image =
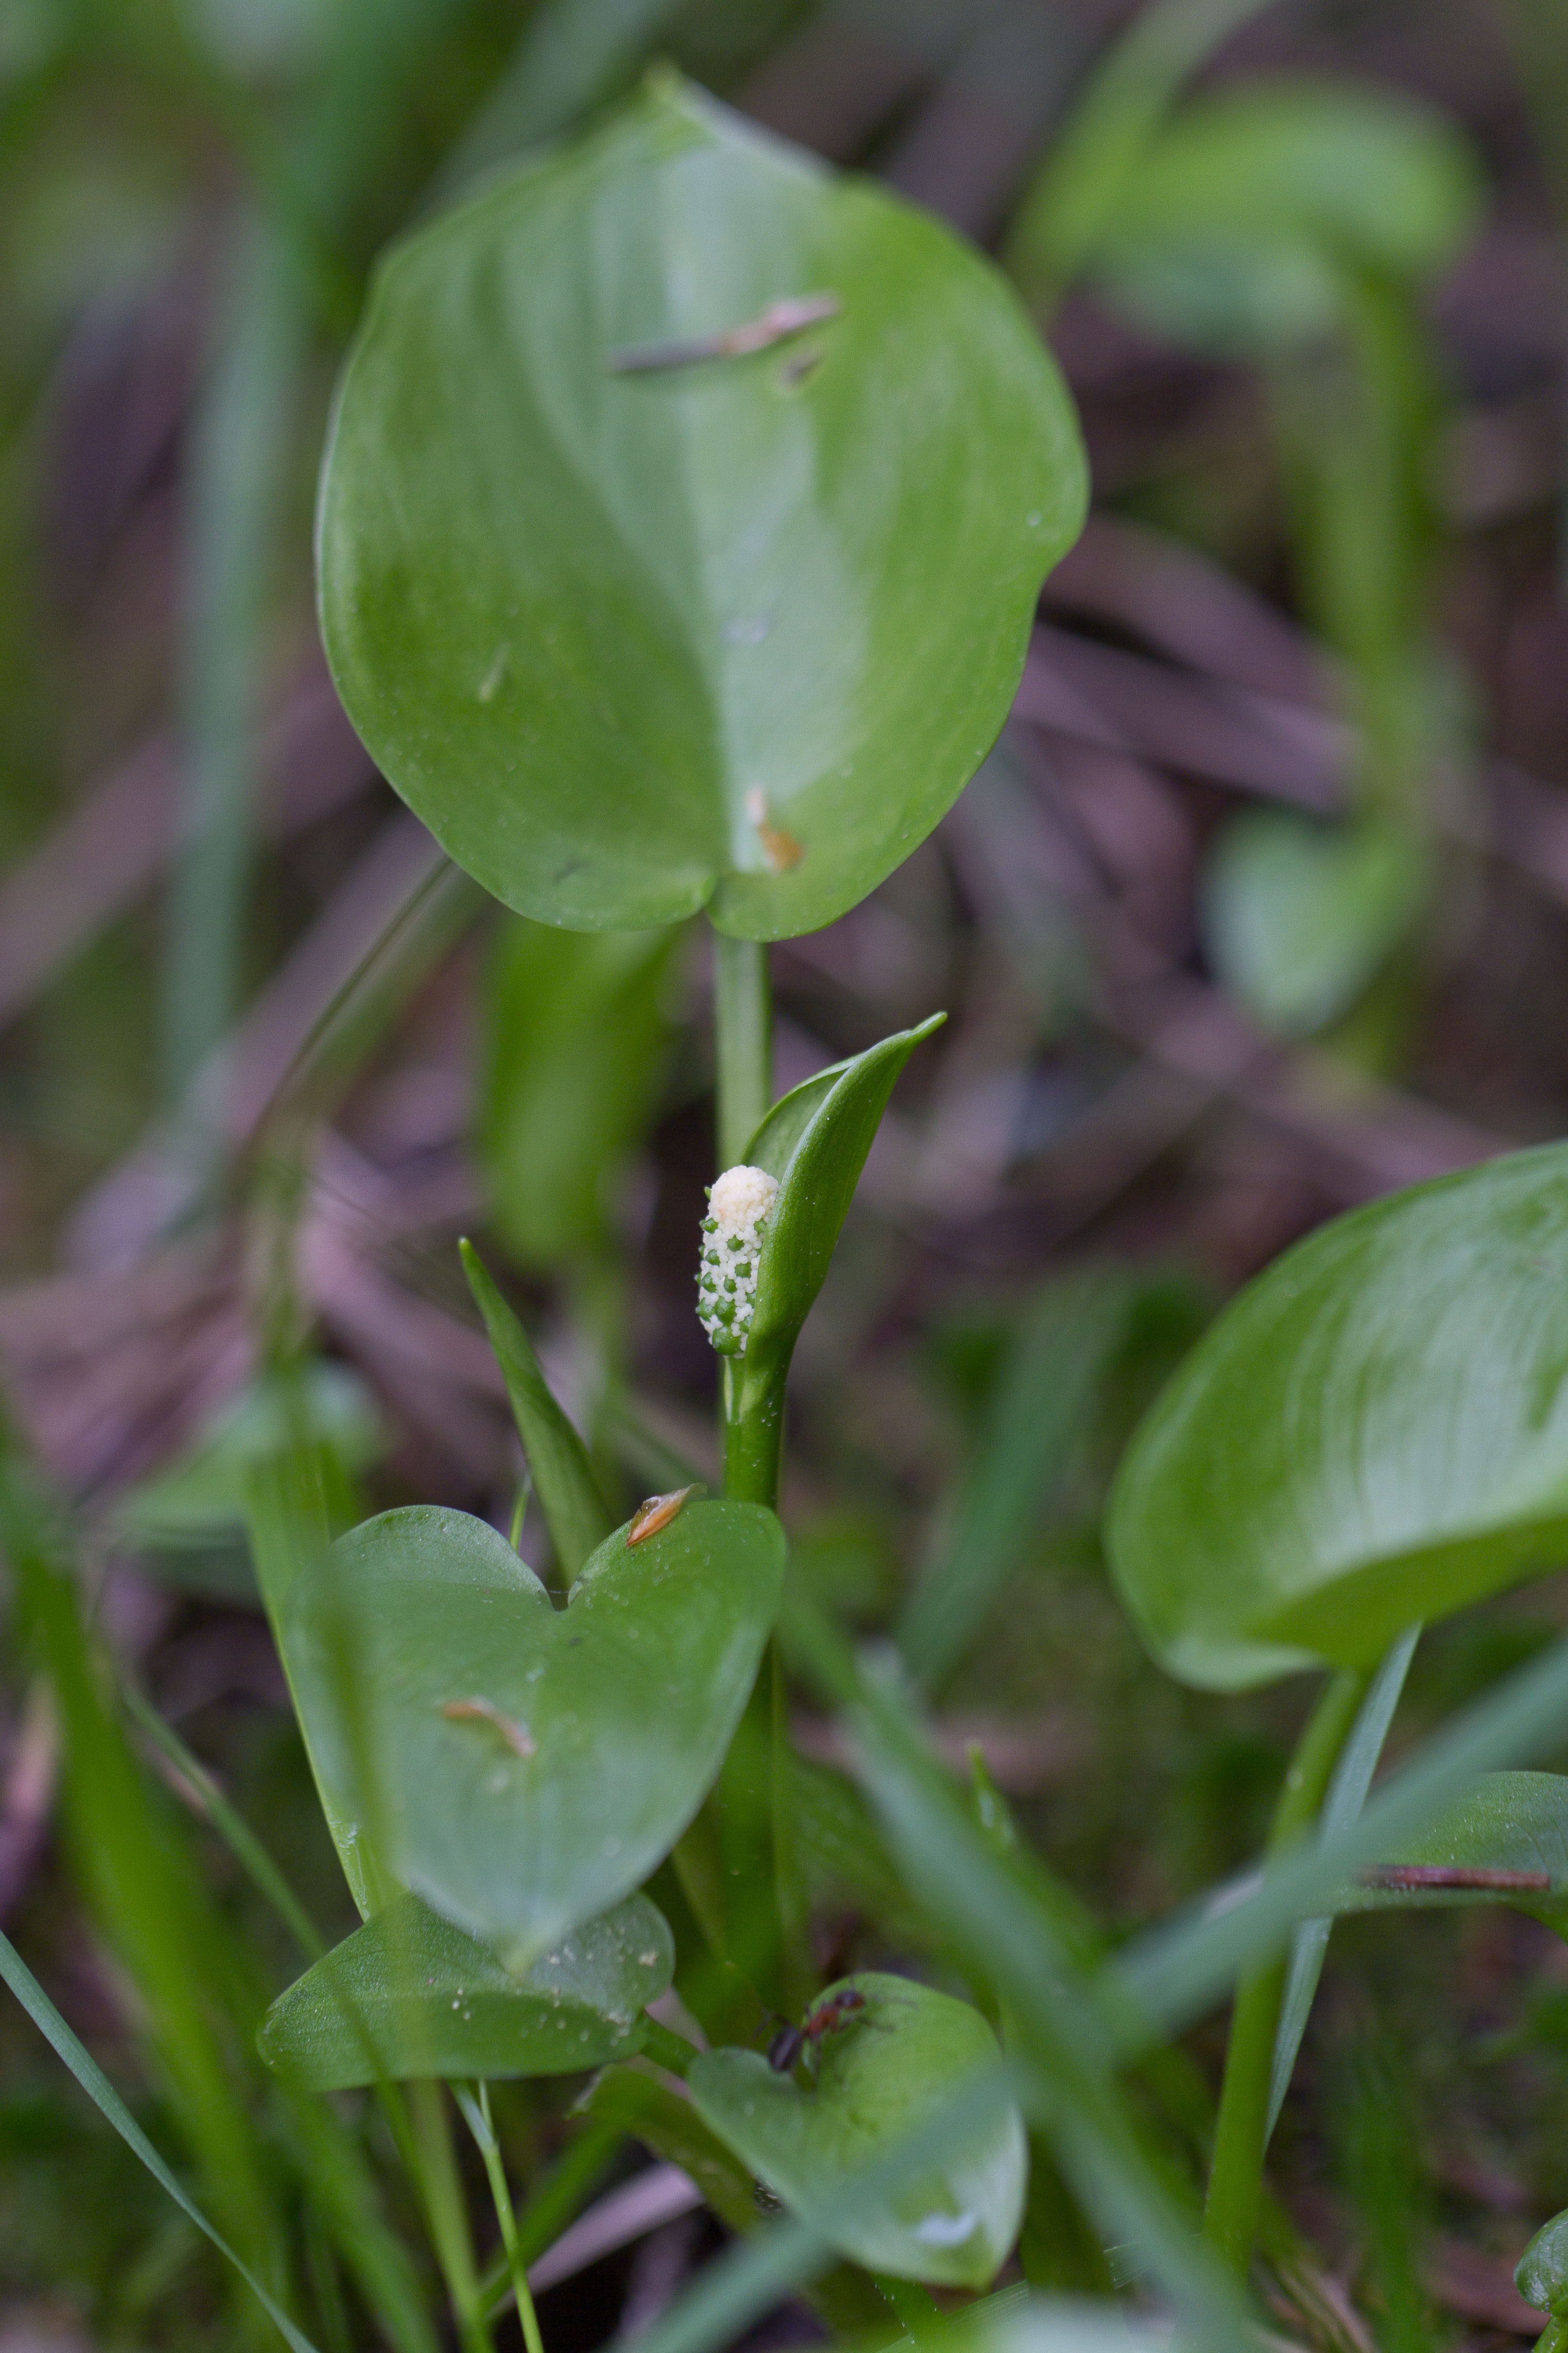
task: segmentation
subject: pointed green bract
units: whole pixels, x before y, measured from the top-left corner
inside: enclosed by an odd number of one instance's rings
[[[866,182],[841,178],[664,74],[592,137],[511,174],[401,245],[382,269],[342,385],[322,482],[318,538],[323,640],[345,708],[384,773],[459,864],[517,912],[574,929],[643,928],[709,909],[721,931],[763,940],[816,929],[857,902],[927,835],[984,757],[1012,702],[1041,580],[1080,528],[1086,475],[1071,402],[1006,281],[944,227]],[[710,341],[738,329],[756,346],[727,352]]]
[[[659,1532],[631,1546],[623,1528],[597,1547],[559,1612],[532,1572],[493,1528],[461,1513],[429,1506],[391,1511],[355,1530],[297,1578],[280,1624],[287,1664],[339,1847],[367,1833],[395,1878],[454,1924],[494,1946],[513,1973],[524,1971],[574,1927],[630,1895],[683,1831],[713,1779],[750,1691],[779,1599],[785,1547],[773,1513],[748,1504],[690,1502]]]
[[[781,1188],[769,1218],[759,1258],[756,1297],[744,1362],[748,1372],[759,1373],[790,1350],[826,1275],[835,1246],[894,1084],[910,1055],[947,1018],[939,1012],[916,1028],[893,1035],[861,1055],[817,1074],[773,1107],[747,1146],[746,1161],[775,1178]]]
[[[819,1998],[819,2010],[839,1991],[858,1994],[861,2001],[816,2045],[815,2081],[805,2089],[755,2052],[727,2048],[700,2056],[688,2077],[693,2101],[702,2118],[804,2221],[823,2233],[842,2253],[875,2272],[973,2289],[986,2286],[1011,2248],[1022,2213],[1026,2171],[1026,2137],[1016,2110],[1002,2097],[983,2124],[957,2135],[944,2156],[876,2201],[846,2200],[845,2190],[940,2109],[967,2078],[998,2063],[1000,2052],[991,2028],[971,2006],[907,1979],[863,1972]]]
[[[637,1896],[573,1931],[520,1978],[506,1970],[494,1952],[407,1895],[327,1954],[272,2003],[259,2032],[258,2045],[268,2064],[311,2090],[343,2089],[374,2082],[434,2075],[453,2079],[545,2075],[595,2068],[638,2049],[640,2013],[667,1989],[673,1973],[674,1949],[667,1922],[647,1897]]]
[[[584,1443],[551,1392],[524,1329],[467,1240],[458,1244],[463,1265],[500,1365],[533,1484],[559,1563],[567,1578],[575,1577],[594,1549],[607,1535],[613,1523]]]
[[[1115,1482],[1107,1528],[1113,1575],[1141,1634],[1162,1664],[1189,1683],[1241,1689],[1320,1661],[1369,1666],[1411,1622],[1439,1618],[1560,1563],[1568,1549],[1568,1146],[1552,1145],[1502,1158],[1384,1199],[1323,1228],[1280,1258],[1235,1301],[1194,1349],[1140,1430]]]

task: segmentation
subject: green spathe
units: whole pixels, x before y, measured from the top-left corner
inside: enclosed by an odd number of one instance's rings
[[[381,767],[458,862],[518,912],[572,929],[649,926],[708,908],[721,931],[761,940],[811,931],[854,905],[924,838],[984,759],[1011,704],[1041,580],[1080,528],[1086,472],[1069,398],[1021,306],[994,267],[931,218],[764,135],[671,76],[659,76],[594,136],[513,173],[400,246],[381,270],[342,388],[320,499],[319,558],[323,638],[344,706]],[[730,331],[809,296],[832,296],[837,313],[752,353],[620,373],[618,351]]]
[[[366,1844],[389,1875],[522,1972],[576,1926],[634,1892],[686,1829],[713,1779],[743,1707],[778,1605],[785,1546],[776,1517],[757,1504],[697,1501],[635,1547],[618,1529],[587,1560],[562,1611],[504,1538],[482,1521],[437,1506],[389,1511],[350,1533],[297,1578],[280,1620],[287,1666],[333,1832],[351,1858]]]
[[[1332,1222],[1286,1253],[1233,1303],[1193,1352],[1140,1430],[1116,1480],[1107,1535],[1115,1580],[1146,1642],[1171,1672],[1208,1688],[1241,1689],[1321,1661],[1366,1666],[1410,1623],[1439,1618],[1568,1558],[1568,1146],[1554,1145],[1500,1159],[1394,1196]]]
[[[666,1990],[673,1975],[674,1949],[668,1924],[653,1904],[640,1894],[573,1931],[520,1978],[506,1970],[495,1953],[409,1896],[403,1896],[334,1948],[271,2003],[258,2037],[267,2063],[313,2091],[344,2089],[374,2082],[434,2075],[453,2079],[544,2075],[589,2069],[637,2050],[642,2010]]]
[[[725,2048],[695,2061],[688,2077],[693,2102],[707,2124],[800,2217],[853,2262],[895,2276],[973,2289],[986,2286],[1010,2250],[1020,2221],[1026,2180],[1026,2143],[1018,2112],[1001,2095],[983,2124],[966,2128],[942,2156],[875,2202],[865,2196],[865,2174],[939,2110],[969,2077],[999,2063],[1000,2051],[988,2023],[968,2004],[898,1977],[868,1971],[820,1996],[817,2010],[846,1987],[860,1993],[864,2003],[816,2043],[814,2080],[805,2088],[754,2052]]]

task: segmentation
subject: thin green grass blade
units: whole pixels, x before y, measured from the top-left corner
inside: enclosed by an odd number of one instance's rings
[[[976,1825],[959,1788],[926,1748],[891,1657],[858,1661],[834,1628],[808,1601],[797,1597],[786,1607],[785,1631],[821,1684],[846,1706],[859,1772],[910,1889],[935,1917],[967,1966],[1002,2003],[1020,2098],[1033,2120],[1050,2138],[1077,2192],[1116,2239],[1128,2242],[1190,2322],[1209,2353],[1243,2353],[1245,2323],[1235,2288],[1194,2238],[1190,2218],[1173,2200],[1149,2159],[1116,2079],[1120,2041],[1096,1984],[1082,1972],[1060,1908],[1043,1899]]]
[[[68,2025],[9,1940],[0,1932],[0,1975],[80,2085],[121,2138],[205,2237],[224,2256],[252,2292],[295,2353],[317,2353],[317,2349],[289,2317],[243,2261],[202,2212],[143,2132],[98,2064]]]
[[[906,1608],[895,1638],[912,1672],[927,1690],[941,1683],[981,1630],[987,1614],[1020,1562],[1045,1501],[1059,1482],[1124,1328],[1131,1288],[1125,1278],[1096,1270],[1049,1286],[1034,1305],[1010,1353],[978,1454],[963,1485],[949,1540]]]
[[[139,1691],[128,1683],[122,1685],[122,1696],[129,1715],[194,1792],[205,1815],[265,1900],[268,1902],[310,1959],[320,1959],[326,1951],[326,1944],[267,1849],[223,1794],[205,1767]]]
[[[450,198],[481,173],[557,135],[627,84],[682,0],[549,0],[531,16],[510,62],[441,169],[434,193],[438,201]]]
[[[1331,1838],[1359,1820],[1422,1630],[1415,1626],[1393,1646],[1373,1679],[1335,1772],[1321,1817],[1321,1835]],[[1319,1984],[1332,1924],[1331,1915],[1320,1915],[1300,1923],[1292,1936],[1286,1984],[1274,2049],[1265,2144],[1271,2138],[1290,2080]]]
[[[185,754],[184,847],[173,882],[165,986],[165,1079],[171,1113],[187,1122],[196,1115],[188,1095],[194,1080],[231,1024],[239,1000],[243,929],[253,849],[261,716],[262,620],[288,451],[293,392],[304,353],[307,311],[304,288],[289,241],[259,215],[242,222],[227,270],[227,314],[197,421],[190,498],[183,659],[183,733]],[[191,1137],[210,1152],[216,1136]]]
[[[1224,1996],[1239,1969],[1279,1947],[1297,1920],[1312,1916],[1338,1885],[1359,1870],[1402,1851],[1433,1819],[1465,1795],[1482,1773],[1526,1763],[1561,1740],[1568,1711],[1568,1641],[1561,1641],[1449,1724],[1388,1782],[1358,1820],[1311,1847],[1300,1849],[1253,1881],[1219,1889],[1201,1907],[1137,1940],[1120,1956],[1110,1974],[1121,2017],[1142,2019],[1141,2040],[1180,2031]]]
[[[1268,4],[1268,0],[1154,0],[1139,13],[1094,72],[1062,134],[1022,202],[1010,236],[1006,259],[1031,299],[1045,305],[1055,301],[1084,262],[1142,153],[1186,82],[1213,52]]]
[[[592,1553],[616,1525],[603,1499],[585,1446],[551,1392],[524,1329],[467,1240],[458,1244],[463,1265],[499,1362],[538,1498],[564,1579],[573,1580]]]

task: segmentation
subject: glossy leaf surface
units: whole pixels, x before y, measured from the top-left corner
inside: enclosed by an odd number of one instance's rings
[[[296,1579],[282,1622],[289,1677],[340,1843],[366,1836],[395,1878],[454,1924],[494,1945],[513,1972],[522,1971],[574,1927],[632,1893],[687,1826],[712,1779],[748,1695],[780,1596],[784,1541],[773,1514],[753,1504],[691,1502],[660,1532],[632,1547],[618,1530],[594,1553],[559,1611],[531,1571],[486,1523],[437,1506],[393,1510],[356,1529]]]
[[[1011,2105],[1001,2104],[982,2127],[959,2135],[942,2158],[879,2200],[866,2197],[864,2173],[942,2105],[965,2079],[998,2061],[999,2048],[986,2021],[967,2004],[900,1978],[865,1972],[842,1983],[862,1994],[866,2003],[818,2042],[814,2079],[805,2089],[755,2052],[724,2048],[696,2060],[688,2079],[693,2100],[704,2120],[789,2207],[849,2258],[874,2271],[956,2286],[984,2287],[1009,2252],[1021,2217],[1027,2169],[1023,2123]],[[851,2204],[843,2193],[858,2176],[862,2195]]]
[[[493,1952],[408,1895],[377,1915],[324,1957],[270,2005],[258,2040],[267,2063],[312,2090],[342,2089],[384,2079],[532,2076],[586,2070],[637,2049],[640,2013],[668,1987],[675,1954],[668,1925],[652,1903],[639,1895],[573,1931],[520,1978],[507,1971]]]
[[[1153,331],[1226,354],[1274,351],[1332,331],[1341,319],[1346,266],[1401,280],[1426,278],[1452,261],[1478,217],[1481,188],[1479,169],[1462,136],[1436,115],[1408,99],[1292,77],[1287,81],[1257,80],[1201,96],[1186,105],[1141,157],[1101,229],[1092,265],[1101,282]]]
[[[1332,1222],[1287,1252],[1234,1302],[1194,1350],[1137,1434],[1113,1490],[1107,1535],[1115,1580],[1144,1641],[1171,1672],[1210,1688],[1247,1688],[1319,1660],[1369,1666],[1408,1624],[1439,1618],[1568,1557],[1568,1147],[1552,1145],[1502,1158],[1392,1197]]]
[[[1040,581],[1079,529],[1086,481],[1071,401],[1015,296],[990,265],[931,218],[776,142],[666,75],[591,138],[509,175],[402,245],[382,269],[344,380],[321,489],[319,543],[324,642],[348,712],[384,771],[458,862],[517,912],[579,930],[669,923],[707,905],[722,931],[765,939],[816,929],[858,901],[929,832],[989,750],[1013,698]],[[695,357],[689,343],[761,323],[761,348]],[[767,327],[775,305],[813,301],[821,315],[802,332]]]
[[[1287,1036],[1308,1036],[1347,1012],[1405,934],[1422,900],[1427,868],[1416,843],[1405,834],[1373,823],[1331,828],[1282,811],[1255,811],[1236,819],[1221,836],[1205,878],[1205,934],[1211,958],[1228,988],[1264,1026]]]
[[[469,1242],[458,1243],[463,1266],[500,1366],[531,1475],[557,1558],[569,1578],[576,1576],[590,1555],[610,1532],[612,1521],[584,1443],[552,1393],[526,1332]]]
[[[519,1264],[546,1270],[602,1249],[612,1227],[614,1184],[655,1109],[673,1034],[667,998],[680,932],[576,934],[520,921],[507,926],[490,960],[487,991],[487,1048],[478,1140],[498,1228]]]

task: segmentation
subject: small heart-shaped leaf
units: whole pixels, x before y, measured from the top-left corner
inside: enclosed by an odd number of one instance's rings
[[[1554,1145],[1507,1156],[1374,1203],[1322,1228],[1279,1259],[1230,1305],[1195,1347],[1138,1432],[1118,1475],[1108,1518],[1108,1547],[1120,1591],[1147,1644],[1171,1672],[1208,1688],[1241,1689],[1321,1661],[1370,1666],[1409,1624],[1439,1618],[1568,1558],[1568,1146]]]
[[[1026,2141],[1019,2114],[999,2091],[995,2110],[955,2137],[943,2153],[882,2196],[867,2196],[863,2176],[942,2109],[966,2080],[1000,2061],[999,2048],[988,2023],[969,2005],[906,1979],[863,1972],[820,1997],[814,2017],[847,1990],[861,1998],[815,2042],[815,2079],[805,2088],[755,2052],[726,2048],[699,2056],[688,2077],[693,2102],[710,2128],[798,2215],[847,2257],[873,2271],[954,2286],[984,2288],[1005,2258],[1018,2230],[1026,2184]]]
[[[329,1813],[342,1839],[367,1838],[396,1880],[469,1934],[492,1943],[514,1974],[637,1887],[690,1821],[717,1771],[748,1695],[777,1608],[784,1565],[784,1535],[772,1513],[754,1504],[695,1502],[636,1546],[619,1529],[590,1557],[562,1611],[501,1535],[479,1519],[434,1506],[391,1511],[358,1528],[297,1577],[281,1620],[287,1663]]]
[[[457,861],[517,912],[573,929],[641,928],[710,909],[721,931],[762,940],[815,930],[858,902],[928,834],[990,750],[1016,691],[1041,581],[1080,529],[1086,472],[1070,397],[1015,294],[984,256],[867,179],[842,178],[664,74],[591,135],[509,173],[405,241],[381,268],[342,385],[322,481],[319,537],[323,640],[345,708],[386,775]]]
[[[673,1974],[674,1948],[668,1925],[655,1905],[640,1894],[574,1930],[518,1978],[504,1968],[494,1953],[411,1896],[400,1898],[325,1956],[272,2003],[258,2035],[267,2063],[313,2091],[344,2089],[383,2079],[535,2076],[592,2069],[638,2048],[640,2013],[667,1989]]]

